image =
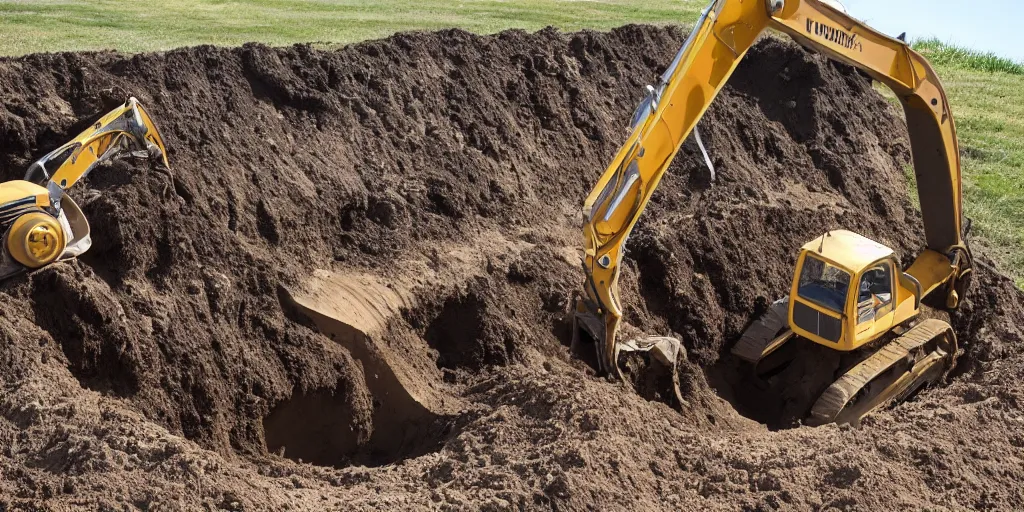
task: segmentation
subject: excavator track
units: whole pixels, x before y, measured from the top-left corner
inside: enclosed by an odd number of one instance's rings
[[[772,341],[787,324],[787,310],[789,301],[788,296],[773,302],[767,311],[748,326],[731,350],[734,355],[743,360],[755,364],[763,358]]]
[[[857,425],[863,417],[892,402],[902,400],[922,387],[938,381],[954,366],[957,353],[956,337],[950,325],[942,320],[930,319],[917,324],[901,336],[895,338],[869,357],[852,368],[826,389],[813,406],[808,424],[819,425],[833,422]]]
[[[774,302],[764,314],[750,324],[733,347],[731,351],[736,357],[753,365],[754,376],[765,379],[784,368],[796,355],[798,348],[789,342],[796,338],[795,332],[788,328],[787,320],[788,296]]]

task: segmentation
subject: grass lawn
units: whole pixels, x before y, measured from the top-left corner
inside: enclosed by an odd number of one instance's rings
[[[568,30],[587,28],[606,29],[632,22],[682,23],[696,19],[704,3],[695,1],[575,0],[277,0],[166,0],[152,3],[120,0],[17,0],[0,2],[0,56],[47,51],[97,49],[116,49],[128,52],[162,50],[197,44],[235,45],[258,40],[275,46],[300,42],[346,43],[384,37],[398,31],[423,30],[459,27],[475,32],[490,33],[513,27],[535,30],[552,25]]]
[[[383,37],[398,31],[459,27],[476,32],[490,33],[513,27],[535,30],[552,24],[567,31],[583,28],[606,29],[628,23],[692,23],[705,3],[701,0],[267,0],[238,1],[214,0],[167,0],[152,3],[117,0],[0,0],[0,55],[16,55],[43,51],[109,49],[131,52],[161,50],[196,44],[236,45],[253,40],[275,45],[305,42],[336,44]],[[931,58],[949,93],[960,136],[965,179],[966,213],[974,219],[974,240],[1024,287],[1024,65],[989,54],[981,54],[932,40],[914,43]]]
[[[957,127],[962,159],[966,214],[973,219],[973,240],[1008,271],[1019,287],[1024,288],[1024,66],[1008,61],[995,66],[1008,71],[984,71],[993,65],[984,61],[990,56],[976,55],[977,60],[944,62],[941,56],[935,58],[936,68],[947,90]],[[931,58],[936,51],[963,53],[963,49],[948,46],[936,49],[925,46],[920,50]]]

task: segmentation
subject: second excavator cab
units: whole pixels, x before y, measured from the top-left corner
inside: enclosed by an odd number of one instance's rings
[[[920,290],[914,278],[902,272],[892,249],[853,232],[836,229],[805,244],[800,251],[789,297],[787,321],[793,332],[804,338],[840,351],[852,351],[888,332],[891,328],[917,316],[920,310]]]

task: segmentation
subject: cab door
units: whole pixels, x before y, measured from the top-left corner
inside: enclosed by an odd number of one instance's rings
[[[857,296],[855,337],[858,345],[864,343],[886,332],[892,327],[895,314],[896,277],[894,263],[890,260],[882,260],[869,266],[858,275],[856,292]]]

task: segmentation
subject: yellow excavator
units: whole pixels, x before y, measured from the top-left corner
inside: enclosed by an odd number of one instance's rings
[[[632,118],[631,133],[584,203],[584,291],[575,304],[573,346],[594,342],[600,371],[635,382],[636,376],[626,375],[635,364],[625,362],[640,356],[648,366],[666,365],[673,369],[682,353],[679,340],[662,337],[617,341],[621,314],[618,281],[624,243],[677,152],[752,45],[769,28],[785,33],[804,46],[859,69],[893,90],[903,107],[909,133],[927,245],[909,268],[903,270],[890,248],[852,232],[838,229],[815,237],[800,249],[789,296],[775,303],[766,315],[751,323],[731,351],[754,365],[759,373],[777,368],[808,342],[839,352],[844,356],[834,378],[807,413],[807,423],[858,423],[863,417],[938,380],[953,367],[959,350],[950,324],[938,319],[921,320],[922,299],[935,297],[946,309],[956,309],[969,284],[973,264],[963,226],[960,160],[955,128],[945,93],[930,64],[902,40],[883,35],[828,3],[818,0],[712,0],[656,86],[648,86],[646,96]],[[677,377],[673,376],[673,392],[681,402]]]
[[[164,143],[150,117],[135,98],[129,98],[124,104],[105,115],[72,140],[40,158],[29,167],[24,180],[16,180],[0,183],[0,230],[3,234],[0,256],[0,279],[48,265],[56,261],[76,257],[87,251],[91,245],[90,226],[81,209],[66,191],[83,178],[100,163],[127,155],[151,159],[168,168]]]

